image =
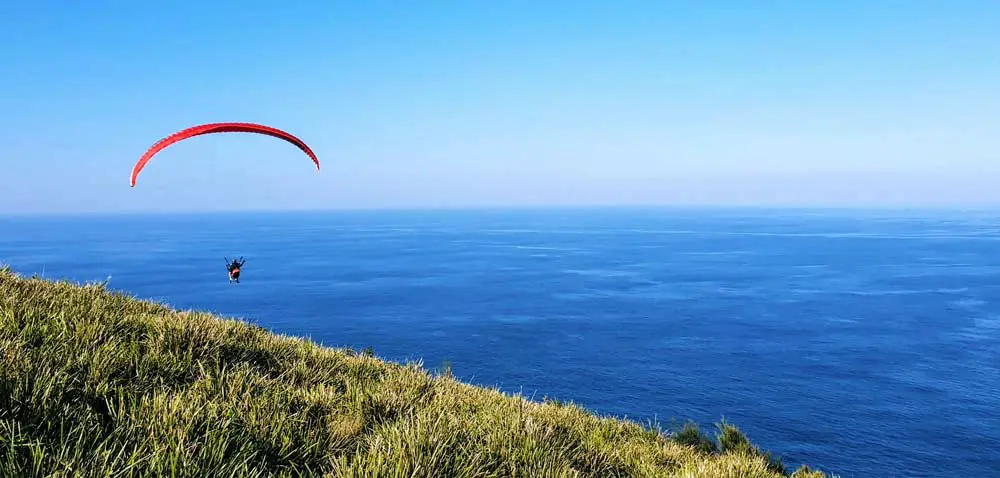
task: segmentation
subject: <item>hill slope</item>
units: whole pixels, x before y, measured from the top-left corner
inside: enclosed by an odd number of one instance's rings
[[[507,477],[785,477],[781,466],[753,447],[733,426],[721,424],[717,444],[690,427],[668,436],[630,422],[596,417],[572,405],[542,404],[427,373],[419,365],[385,362],[366,354],[322,347],[308,341],[276,335],[246,323],[193,312],[184,312],[107,291],[102,285],[80,285],[19,277],[7,270],[0,270],[0,476],[330,476],[334,477],[431,476]],[[826,475],[802,468],[793,477],[822,477]]]

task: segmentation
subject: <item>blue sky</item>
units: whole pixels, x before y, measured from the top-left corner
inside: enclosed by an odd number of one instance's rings
[[[0,24],[0,212],[47,212],[618,204],[817,205],[997,205],[1000,198],[1000,2],[899,0],[818,2],[510,1],[345,2],[294,1],[132,2],[37,1],[5,5]],[[280,140],[248,134],[206,136],[173,146],[154,158],[131,189],[126,179],[135,161],[155,140],[184,127],[212,121],[252,121],[287,129],[310,144],[323,162],[319,174],[301,152]]]

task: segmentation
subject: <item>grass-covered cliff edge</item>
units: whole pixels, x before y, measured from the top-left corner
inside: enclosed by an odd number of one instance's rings
[[[0,268],[0,476],[154,476],[509,477],[777,477],[789,474],[782,465],[752,445],[734,426],[722,424],[708,436],[690,426],[667,434],[627,421],[597,417],[573,405],[540,403],[459,382],[447,375],[429,373],[416,364],[401,365],[347,350],[327,348],[302,339],[275,335],[255,326],[202,313],[180,311],[108,291],[101,285],[81,285],[22,277]],[[790,475],[797,477],[826,477],[803,466]]]

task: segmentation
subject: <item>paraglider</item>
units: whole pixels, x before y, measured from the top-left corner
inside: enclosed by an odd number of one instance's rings
[[[155,155],[171,145],[189,138],[206,134],[221,133],[257,133],[281,139],[294,145],[308,156],[315,163],[317,171],[321,168],[318,158],[308,145],[292,134],[270,126],[251,123],[208,123],[190,127],[174,133],[153,144],[140,158],[133,168],[130,177],[130,187],[135,187],[137,177],[140,172]],[[225,257],[230,283],[239,283],[241,270],[246,261],[241,257],[231,262]]]
[[[264,125],[251,123],[209,123],[191,127],[172,134],[157,142],[144,153],[135,165],[130,175],[130,186],[135,187],[136,179],[139,173],[143,169],[153,156],[174,143],[196,136],[215,133],[233,133],[233,132],[262,134],[281,139],[293,144],[305,153],[315,164],[318,171],[320,167],[319,160],[309,146],[300,139],[289,133],[276,128]]]
[[[234,282],[239,283],[239,279],[241,270],[246,261],[243,257],[240,257],[239,260],[235,259],[230,263],[227,258],[224,258],[226,262],[226,267],[229,273],[229,281],[230,283]]]

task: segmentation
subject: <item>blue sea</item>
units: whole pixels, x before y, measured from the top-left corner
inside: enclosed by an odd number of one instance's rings
[[[709,425],[723,417],[794,468],[803,462],[846,477],[878,476],[941,477],[1000,475],[1000,213],[962,212],[675,209],[566,209],[546,210],[245,213],[241,214],[9,217],[0,219],[0,260],[22,273],[82,281],[110,280],[110,287],[182,308],[207,310],[251,321],[279,333],[309,337],[326,345],[373,349],[378,356],[395,361],[422,360],[428,369],[449,362],[459,379],[508,391],[573,401],[597,413],[662,422],[690,418]],[[228,284],[223,258],[246,257],[241,284]]]

